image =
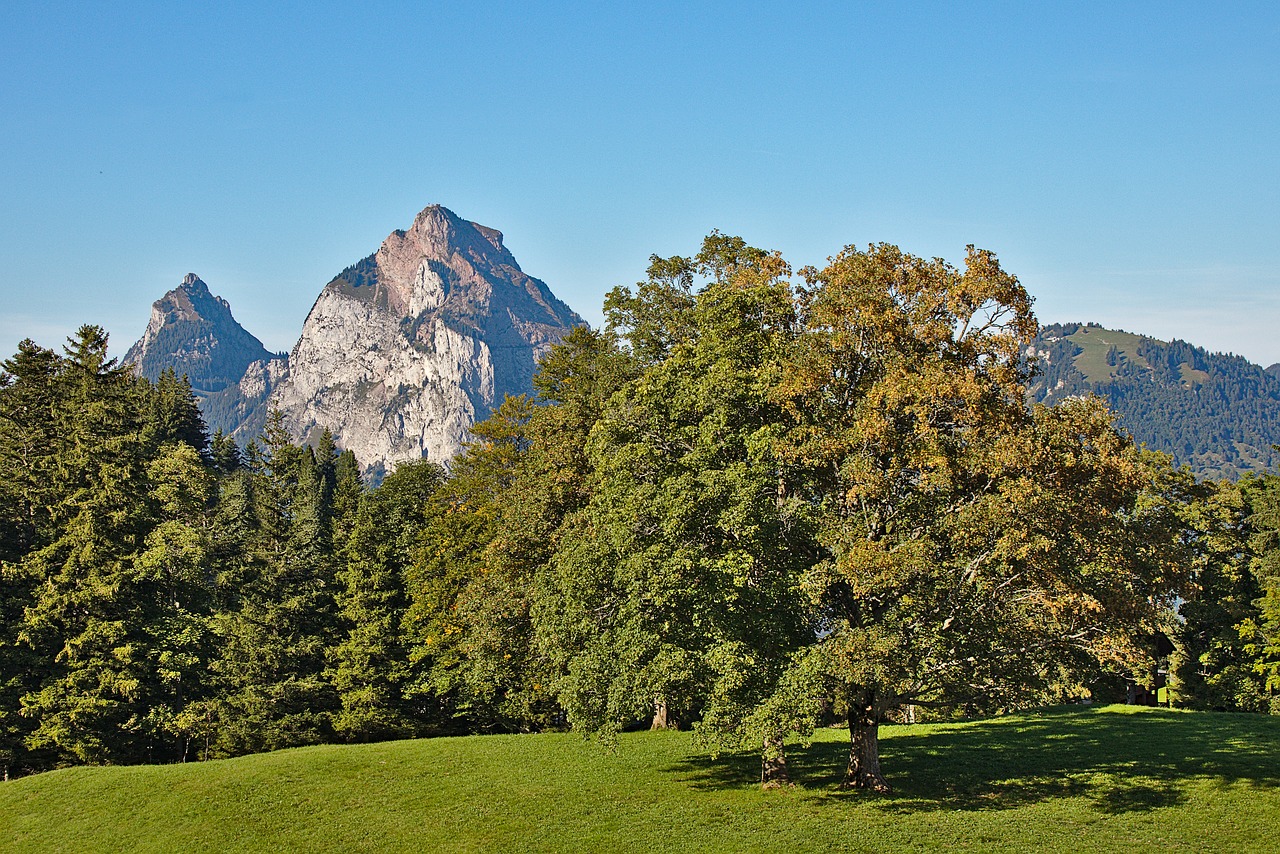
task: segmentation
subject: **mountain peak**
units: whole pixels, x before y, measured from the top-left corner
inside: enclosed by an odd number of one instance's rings
[[[419,212],[408,229],[395,229],[383,242],[378,251],[344,270],[328,284],[330,289],[376,305],[401,317],[420,317],[424,312],[450,307],[471,318],[478,307],[485,314],[495,293],[499,303],[534,300],[545,308],[553,323],[560,323],[572,312],[558,303],[544,284],[524,274],[514,257],[504,245],[501,231],[463,219],[447,208],[437,204],[428,206]]]
[[[501,231],[466,220],[441,205],[429,205],[417,214],[408,228],[394,230],[373,254],[352,265],[329,282],[314,305],[290,358],[290,372],[273,402],[284,414],[286,426],[297,436],[308,438],[327,428],[372,471],[384,471],[400,460],[426,457],[446,462],[468,441],[470,427],[509,394],[533,393],[532,379],[538,358],[582,320],[541,281],[524,273],[504,245]]]
[[[172,368],[179,374],[186,374],[198,395],[210,394],[238,381],[250,362],[275,358],[256,337],[248,332],[233,318],[228,301],[211,293],[206,283],[193,273],[188,273],[178,286],[153,303],[151,316],[143,336],[126,353],[124,361],[133,364],[140,375],[155,379],[165,368]]]
[[[456,250],[464,250],[477,233],[489,246],[501,255],[505,263],[514,264],[514,260],[503,244],[503,234],[496,229],[465,220],[444,206],[437,204],[426,206],[415,218],[411,231],[419,236],[424,243],[436,243],[449,246]]]
[[[438,204],[426,207],[416,217],[408,232],[396,231],[384,241],[383,248],[394,253],[410,252],[447,262],[452,256],[464,259],[471,265],[481,267],[494,267],[507,266],[519,270],[518,264],[503,244],[503,234],[498,230],[463,219],[450,210]]]

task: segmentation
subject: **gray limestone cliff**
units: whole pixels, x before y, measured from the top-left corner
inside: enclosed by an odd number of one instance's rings
[[[393,232],[375,253],[346,269],[326,285],[309,314],[271,402],[284,413],[286,426],[300,439],[314,439],[325,427],[376,477],[401,460],[425,458],[446,462],[460,450],[473,423],[488,416],[505,396],[530,392],[537,359],[582,320],[539,280],[524,274],[497,231],[462,219],[441,206],[430,206],[419,213],[409,230]]]

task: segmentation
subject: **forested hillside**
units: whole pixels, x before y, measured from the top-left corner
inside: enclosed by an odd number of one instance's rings
[[[1208,352],[1182,341],[1165,342],[1089,324],[1051,324],[1043,327],[1032,346],[1040,373],[1028,390],[1031,400],[1053,404],[1073,396],[1094,393],[1105,399],[1123,429],[1149,448],[1171,454],[1178,465],[1188,465],[1198,477],[1234,479],[1247,472],[1274,470],[1280,459],[1273,445],[1280,444],[1280,375],[1276,365],[1266,370],[1235,355]]]
[[[292,443],[277,412],[244,451],[221,435],[208,439],[189,384],[168,371],[152,382],[116,365],[100,328],[85,325],[60,354],[25,341],[0,378],[0,765],[16,774],[66,765],[193,761],[316,743],[569,728],[608,739],[630,726],[692,727],[709,750],[759,750],[762,780],[777,786],[789,780],[785,739],[836,719],[848,723],[849,759],[842,785],[885,791],[876,730],[885,719],[998,712],[1087,696],[1113,698],[1171,671],[1177,703],[1199,707],[1280,713],[1280,477],[1202,484],[1128,441],[1096,398],[1028,409],[1024,355],[1036,332],[1030,297],[991,253],[971,249],[962,270],[884,245],[846,250],[796,288],[783,258],[714,233],[693,257],[654,258],[645,281],[609,293],[606,329],[575,328],[539,363],[535,397],[507,398],[446,471],[427,460],[400,463],[375,490],[361,483],[359,462],[323,432],[311,446]],[[1173,660],[1157,660],[1156,631],[1175,639]]]

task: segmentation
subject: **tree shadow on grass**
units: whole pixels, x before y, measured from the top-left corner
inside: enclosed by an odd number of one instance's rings
[[[1146,709],[1134,711],[1065,707],[945,728],[882,727],[881,764],[894,791],[889,797],[837,790],[847,759],[847,743],[817,742],[807,748],[788,749],[790,776],[821,802],[844,803],[856,798],[890,812],[1009,809],[1054,798],[1087,797],[1097,811],[1107,814],[1143,812],[1184,803],[1189,782],[1204,779],[1263,787],[1280,787],[1280,721],[1260,716],[1170,712]],[[671,769],[696,788],[741,788],[759,779],[759,756],[745,753],[717,758],[693,757]]]

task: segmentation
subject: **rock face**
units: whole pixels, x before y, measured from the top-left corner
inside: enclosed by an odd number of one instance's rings
[[[375,253],[346,269],[326,285],[307,317],[300,338],[289,357],[289,368],[271,399],[296,437],[309,440],[328,427],[342,447],[351,450],[375,478],[398,461],[425,457],[446,462],[461,449],[472,423],[486,417],[505,395],[529,392],[538,357],[583,320],[553,295],[545,283],[524,273],[502,242],[502,233],[460,218],[440,205],[423,209],[407,231],[395,230]]]
[[[188,273],[180,285],[155,302],[144,335],[125,353],[124,362],[133,364],[138,374],[154,380],[167,368],[173,368],[178,375],[186,375],[199,401],[210,430],[239,435],[256,430],[247,422],[256,422],[259,429],[266,412],[259,412],[271,389],[254,390],[251,382],[248,397],[242,387],[246,375],[277,377],[286,370],[284,355],[268,352],[260,341],[234,319],[227,301],[210,293],[206,284],[195,273]]]

